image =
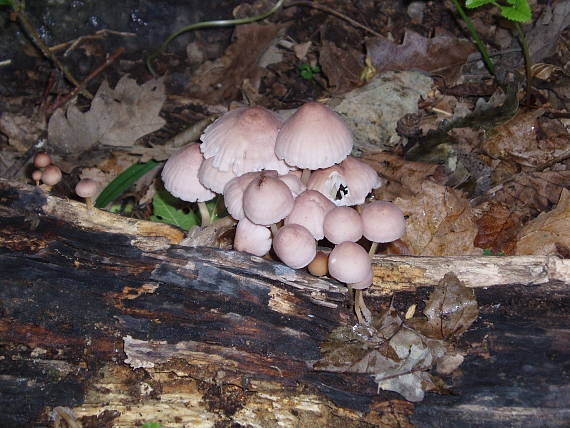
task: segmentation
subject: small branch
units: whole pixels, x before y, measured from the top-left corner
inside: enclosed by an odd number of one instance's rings
[[[80,87],[80,84],[60,60],[50,50],[43,40],[36,31],[25,13],[22,9],[16,9],[15,13],[19,23],[26,33],[46,58],[52,61],[55,66],[62,72],[68,81],[76,87]],[[93,95],[83,88],[81,93],[88,98],[92,99]]]
[[[303,6],[308,7],[322,11],[346,21],[352,25],[378,37],[384,37],[383,35],[366,26],[351,18],[337,11],[316,3],[308,1],[297,1],[284,5],[284,8],[299,6]]]
[[[118,48],[107,58],[105,62],[98,67],[92,72],[73,90],[67,95],[59,100],[47,109],[47,115],[49,116],[58,108],[64,105],[77,95],[89,82],[98,75],[106,68],[112,63],[124,52],[124,48]]]

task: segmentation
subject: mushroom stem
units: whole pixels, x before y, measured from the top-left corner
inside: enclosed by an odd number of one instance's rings
[[[369,251],[369,256],[372,257],[375,255],[379,244],[378,242],[372,242],[372,244]]]
[[[365,304],[363,296],[363,290],[359,289],[355,291],[354,307],[359,323],[364,323],[369,324],[372,320],[372,315],[370,311]]]
[[[271,224],[270,229],[271,227],[272,236],[275,236],[277,233],[279,229],[276,223],[272,223],[274,224]]]
[[[307,169],[303,169],[303,171],[301,177],[301,181],[305,186],[308,182],[311,174],[311,170]]]
[[[85,197],[85,199],[87,210],[88,211],[90,212],[93,208],[94,207],[93,200],[91,197]]]
[[[209,213],[208,208],[205,202],[197,202],[201,218],[201,224],[202,226],[206,226],[211,224],[211,218]]]

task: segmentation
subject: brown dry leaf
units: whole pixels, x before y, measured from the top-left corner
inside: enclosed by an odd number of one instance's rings
[[[82,113],[75,104],[69,104],[65,112],[61,109],[55,111],[49,120],[48,133],[50,141],[55,150],[65,154],[80,153],[88,150],[98,143],[114,146],[132,146],[138,138],[161,128],[166,122],[158,115],[166,98],[163,79],[151,80],[141,85],[137,84],[135,80],[125,75],[117,84],[115,89],[111,89],[106,81],[101,84],[87,112]]]
[[[426,302],[426,306],[423,312],[427,319],[415,319],[408,321],[409,325],[428,337],[436,339],[442,339],[446,340],[452,337],[458,337],[464,333],[478,317],[479,311],[478,306],[473,289],[466,287],[457,277],[454,273],[448,272],[430,294],[429,298]]]
[[[370,38],[366,42],[367,55],[371,57],[372,61],[378,72],[389,70],[412,70],[435,71],[453,65],[464,64],[468,56],[477,50],[471,41],[459,39],[452,35],[436,31],[435,38],[426,38],[410,30],[406,30],[402,44],[395,43],[385,38],[377,37]]]
[[[334,42],[324,40],[322,46],[319,51],[319,63],[323,72],[327,79],[330,87],[334,93],[345,92],[356,87],[360,86],[360,75],[362,68],[361,59],[363,55],[355,49],[346,50],[338,47]]]
[[[510,244],[517,233],[522,226],[520,214],[511,207],[493,200],[477,208],[482,212],[481,216],[477,219],[478,233],[474,242],[474,246],[484,249],[488,249],[495,253],[503,252],[509,254],[511,253]]]
[[[387,180],[386,185],[382,186],[375,191],[375,195],[377,199],[388,200],[393,200],[399,196],[404,197],[406,196],[411,197],[418,193],[422,183],[427,179],[431,179],[441,184],[446,181],[442,166],[434,164],[417,162],[407,161],[397,156],[384,152],[379,152],[365,155],[361,160],[369,165],[377,171],[381,176]]]
[[[523,218],[530,218],[534,217],[539,213],[549,209],[556,204],[560,197],[563,188],[570,188],[570,171],[543,171],[541,172],[521,173],[516,175],[495,192],[495,200],[498,202],[510,207],[513,212],[515,212]]]
[[[529,223],[520,231],[518,241],[516,247],[516,255],[555,255],[559,253],[558,248],[570,248],[570,193],[567,189],[563,189],[557,207],[550,211],[542,213],[536,218]]]
[[[539,140],[537,136],[537,120],[544,114],[544,110],[536,110],[518,114],[511,120],[495,129],[493,136],[489,138],[483,143],[482,148],[490,157],[495,158],[512,161],[525,166],[536,167],[552,161],[568,153],[568,142],[567,138],[552,138],[544,140]]]
[[[393,202],[401,208],[407,218],[405,235],[401,238],[409,248],[411,255],[436,256],[459,255],[481,254],[481,250],[474,247],[474,239],[477,234],[477,228],[475,216],[469,202],[462,192],[430,181],[424,181],[416,196],[398,198]]]
[[[222,58],[213,62],[206,62],[195,72],[189,88],[191,95],[204,101],[208,104],[217,104],[236,99],[241,89],[243,81],[247,78],[256,86],[265,71],[258,63],[265,52],[271,46],[274,39],[285,29],[286,25],[252,23],[244,25],[237,26],[234,33],[236,39],[226,50]]]

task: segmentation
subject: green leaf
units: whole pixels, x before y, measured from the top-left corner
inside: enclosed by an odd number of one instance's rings
[[[505,253],[501,252],[497,253],[493,253],[492,250],[488,249],[483,249],[483,256],[505,256]]]
[[[507,0],[513,6],[509,7],[505,6],[500,6],[501,10],[501,15],[506,18],[512,21],[521,22],[527,22],[531,21],[532,17],[532,13],[529,5],[527,0]]]
[[[0,0],[0,6],[13,6],[12,0]]]
[[[484,5],[493,3],[493,0],[466,0],[465,4],[467,8],[473,9]]]
[[[156,422],[148,422],[141,426],[140,428],[161,428],[161,427],[160,423]]]
[[[95,207],[100,208],[104,208],[129,188],[134,183],[144,175],[160,164],[160,163],[152,160],[145,163],[138,163],[132,165],[116,177],[101,193],[98,197],[95,203]]]
[[[192,226],[200,224],[200,216],[192,211],[186,212],[182,209],[176,207],[181,204],[181,201],[173,196],[165,190],[161,190],[156,192],[153,198],[153,214],[150,218],[151,221],[161,222],[174,225],[184,230],[189,230]]]

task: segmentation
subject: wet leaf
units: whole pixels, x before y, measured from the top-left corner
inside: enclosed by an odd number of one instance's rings
[[[477,303],[473,289],[467,287],[452,273],[448,273],[444,277],[438,284],[430,295],[423,312],[427,319],[415,319],[408,321],[408,324],[416,329],[426,336],[431,338],[440,339],[448,339],[453,336],[458,337],[466,331],[477,318],[479,312]]]
[[[60,109],[56,110],[49,120],[48,127],[48,134],[53,147],[59,151],[68,154],[85,152],[99,143],[114,146],[132,146],[140,137],[160,129],[166,122],[158,115],[166,98],[163,79],[151,80],[139,86],[135,80],[125,75],[118,82],[115,89],[111,89],[106,81],[102,83],[92,101],[90,109],[83,114],[75,104],[69,104],[66,110]]]

